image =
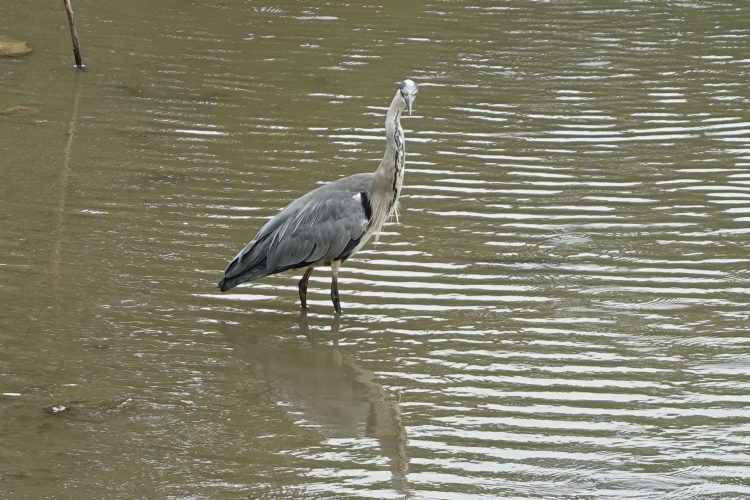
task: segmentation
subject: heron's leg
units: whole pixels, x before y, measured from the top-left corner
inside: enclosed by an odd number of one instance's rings
[[[313,271],[314,267],[308,267],[298,284],[300,300],[301,300],[301,306],[303,309],[307,307],[306,304],[306,294],[307,290],[308,280]]]
[[[331,299],[333,303],[336,313],[339,314],[342,312],[340,304],[338,288],[337,283],[337,276],[340,265],[340,261],[333,261],[331,264],[332,272],[331,295]]]

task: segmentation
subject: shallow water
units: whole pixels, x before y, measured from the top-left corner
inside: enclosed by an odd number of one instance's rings
[[[750,495],[750,336],[750,116],[746,89],[750,71],[750,10],[736,2],[503,2],[388,2],[375,5],[143,2],[112,4],[76,0],[86,73],[74,72],[63,6],[35,1],[4,4],[0,34],[29,42],[33,54],[0,62],[0,131],[0,494],[14,498],[289,498],[297,497],[468,498],[737,498]],[[421,84],[414,115],[403,121],[409,153],[400,219],[341,268],[342,318],[333,316],[325,268],[312,275],[307,315],[300,313],[294,272],[270,278],[221,294],[214,288],[226,263],[275,211],[322,182],[375,168],[382,154],[384,113],[398,81],[407,76]]]

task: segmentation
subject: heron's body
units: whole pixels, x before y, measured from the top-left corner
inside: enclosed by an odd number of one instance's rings
[[[379,232],[385,223],[396,211],[404,176],[405,148],[400,119],[403,110],[411,107],[418,88],[411,80],[405,80],[399,87],[386,115],[386,150],[382,161],[374,173],[352,175],[324,185],[295,200],[264,225],[253,239],[231,261],[218,287],[224,292],[243,282],[256,279],[291,269],[308,268],[298,286],[302,307],[306,307],[307,281],[314,267],[329,264],[332,268],[331,297],[337,312],[341,312],[338,296],[337,274],[340,264],[363,246],[371,237]]]

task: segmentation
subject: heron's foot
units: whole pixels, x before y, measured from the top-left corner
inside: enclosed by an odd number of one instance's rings
[[[339,296],[337,288],[333,288],[331,291],[331,299],[333,303],[336,314],[341,314],[342,312]]]
[[[340,304],[338,286],[337,281],[338,283],[337,275],[340,264],[340,260],[331,262],[332,272],[331,291],[330,296],[334,306],[336,313],[340,315],[342,312]]]
[[[301,279],[298,284],[300,300],[302,309],[306,309],[307,307],[306,298],[306,294],[308,286],[308,279],[312,272],[313,268],[311,267],[306,270],[306,271]]]
[[[334,306],[335,312],[335,313],[339,315],[342,314],[342,310],[338,296],[337,295],[334,299],[332,296],[332,301]]]

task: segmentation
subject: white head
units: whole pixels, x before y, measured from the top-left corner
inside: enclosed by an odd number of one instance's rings
[[[411,114],[413,103],[415,99],[418,92],[418,88],[417,84],[413,81],[409,79],[406,79],[399,83],[399,91],[400,95],[404,102],[404,104],[410,114]]]

